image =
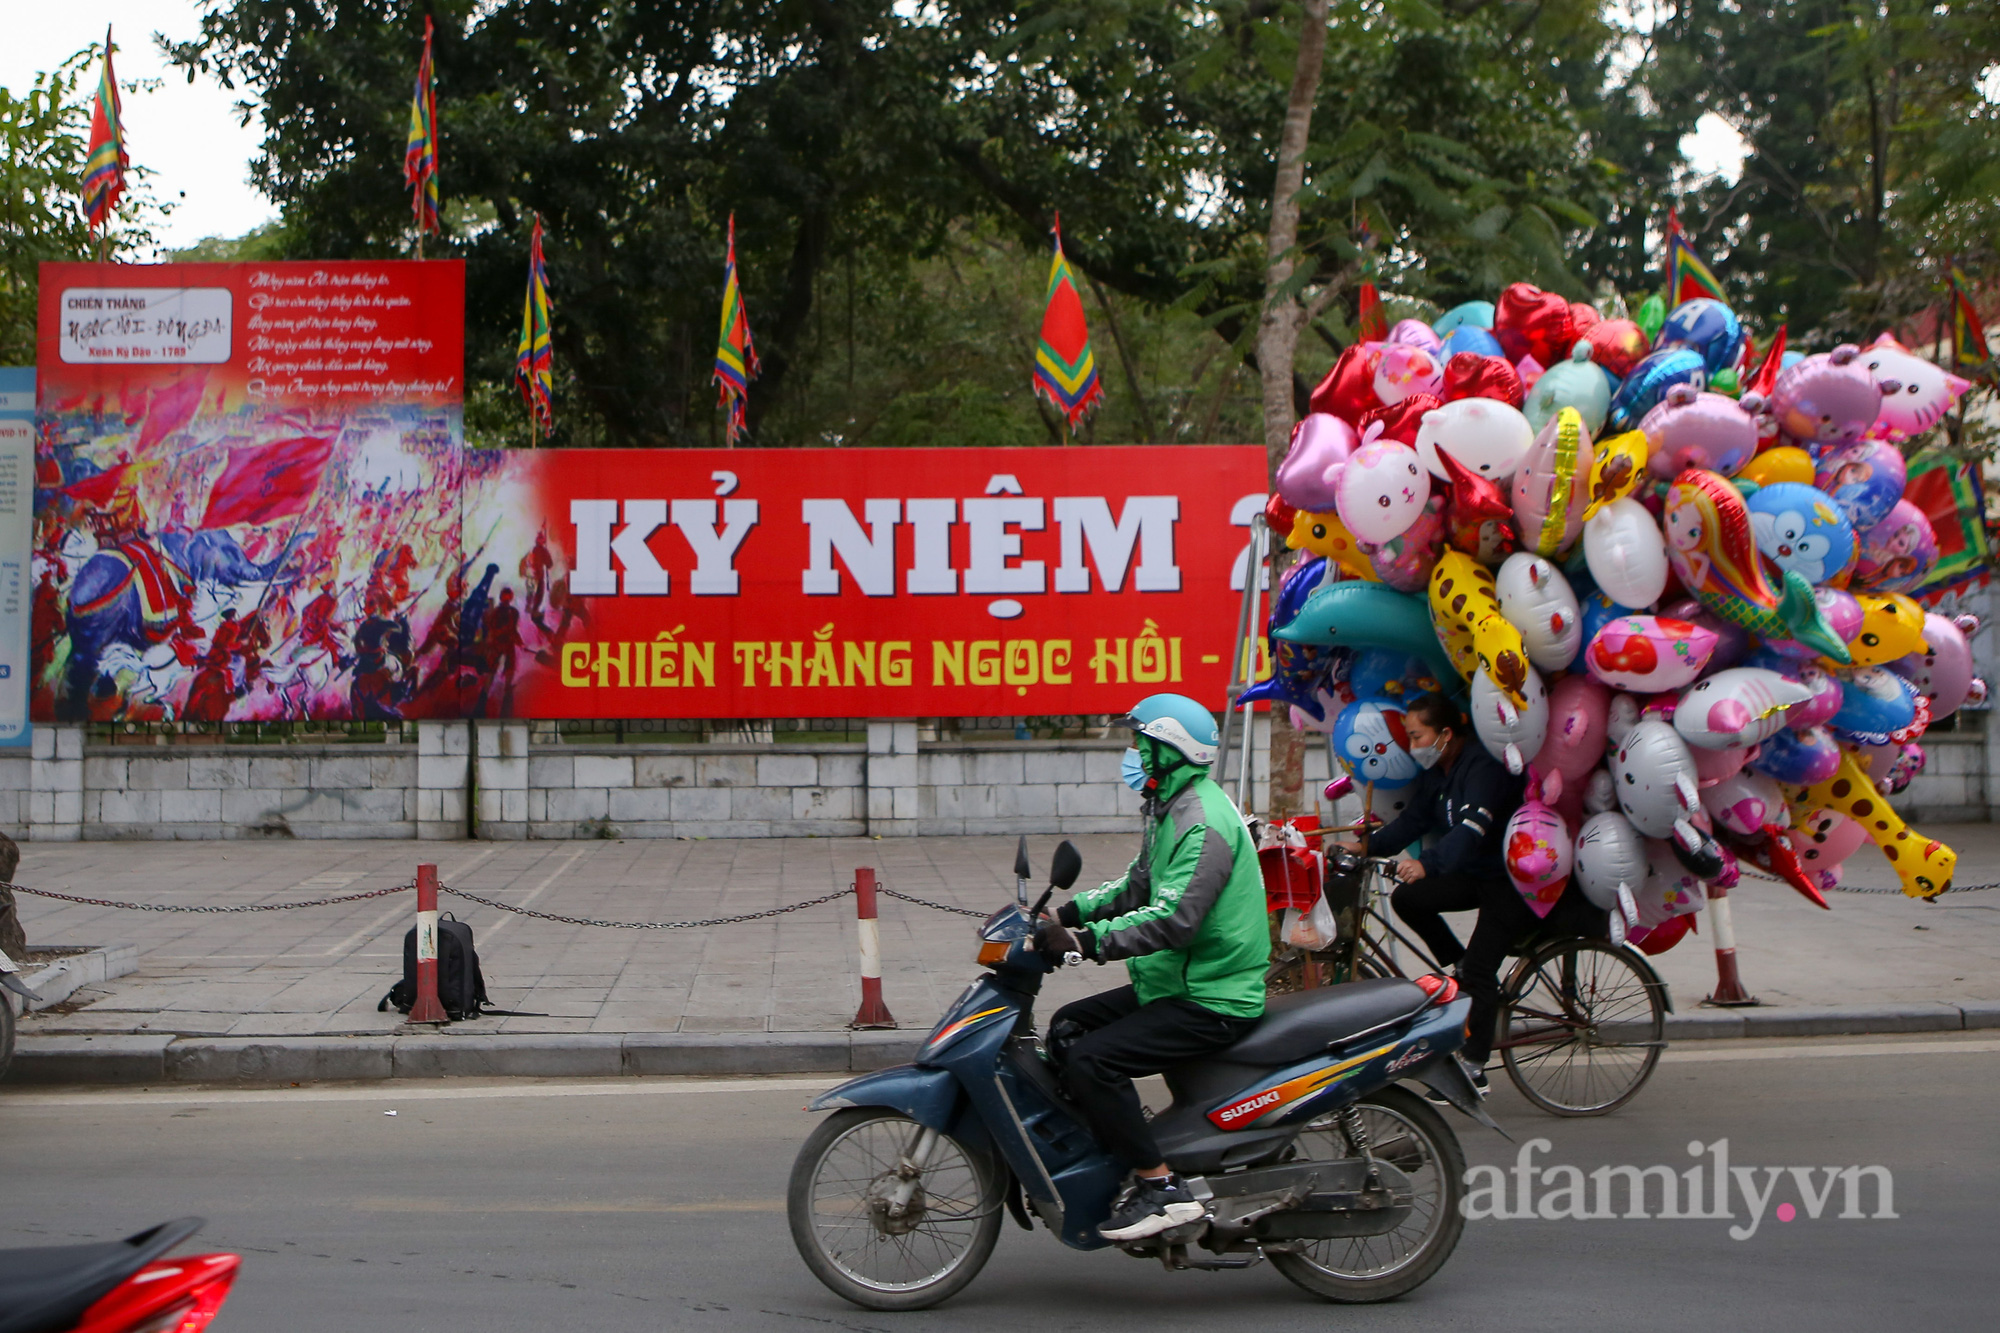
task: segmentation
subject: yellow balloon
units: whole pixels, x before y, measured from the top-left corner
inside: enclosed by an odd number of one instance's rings
[[[1923,636],[1925,611],[1911,598],[1901,594],[1856,594],[1863,613],[1861,630],[1848,643],[1851,668],[1880,665],[1928,649]]]
[[[1907,896],[1933,899],[1951,886],[1957,856],[1953,848],[1908,828],[1877,789],[1854,753],[1844,751],[1841,763],[1833,777],[1807,788],[1787,787],[1785,792],[1796,827],[1810,810],[1822,806],[1836,810],[1859,824],[1882,850],[1897,875]]]
[[[1518,629],[1501,614],[1492,574],[1469,555],[1453,549],[1443,552],[1430,578],[1429,595],[1433,623],[1456,668],[1468,679],[1481,667],[1516,707],[1527,708],[1524,690],[1528,674],[1528,661]]]
[[[1647,440],[1643,432],[1634,430],[1597,443],[1589,481],[1589,504],[1583,516],[1586,522],[1604,507],[1631,494],[1644,478],[1648,451]]]
[[[1376,582],[1381,582],[1371,563],[1335,513],[1299,511],[1296,516],[1292,530],[1287,539],[1288,545],[1330,559],[1350,576]]]
[[[1794,482],[1810,486],[1815,484],[1815,469],[1810,455],[1802,448],[1787,446],[1767,450],[1755,456],[1737,475],[1762,487],[1782,482]]]

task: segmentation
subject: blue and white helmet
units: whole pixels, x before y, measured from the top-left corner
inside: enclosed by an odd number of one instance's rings
[[[1138,732],[1173,748],[1192,763],[1205,767],[1213,764],[1219,749],[1219,730],[1213,715],[1194,700],[1180,694],[1162,693],[1147,697],[1133,707],[1123,722]]]

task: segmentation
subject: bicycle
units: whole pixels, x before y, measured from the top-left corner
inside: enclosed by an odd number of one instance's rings
[[[1501,990],[1494,1047],[1511,1081],[1529,1101],[1549,1113],[1570,1118],[1605,1114],[1628,1102],[1649,1079],[1665,1046],[1664,1020],[1672,1005],[1667,986],[1645,956],[1630,946],[1584,936],[1553,935],[1537,930],[1522,940]],[[1329,847],[1324,895],[1336,922],[1338,937],[1330,949],[1309,952],[1280,944],[1267,974],[1267,989],[1275,993],[1323,984],[1444,971],[1421,945],[1395,924],[1386,907],[1396,883],[1393,858],[1357,856]]]

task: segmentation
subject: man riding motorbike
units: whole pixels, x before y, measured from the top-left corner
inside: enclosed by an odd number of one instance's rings
[[[1074,952],[1097,962],[1125,959],[1132,984],[1066,1005],[1054,1014],[1048,1040],[1064,1085],[1101,1143],[1135,1173],[1099,1233],[1113,1241],[1138,1240],[1201,1216],[1202,1206],[1169,1167],[1149,1127],[1133,1081],[1231,1045],[1249,1033],[1263,1013],[1269,946],[1265,896],[1253,841],[1242,817],[1208,772],[1220,740],[1213,715],[1185,695],[1159,694],[1140,701],[1123,721],[1137,733],[1124,757],[1123,778],[1144,797],[1145,828],[1140,851],[1121,878],[1078,894],[1038,927],[1037,946],[1054,961]]]

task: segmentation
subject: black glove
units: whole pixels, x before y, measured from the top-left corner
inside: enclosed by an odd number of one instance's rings
[[[1061,967],[1069,955],[1087,957],[1093,951],[1094,939],[1088,932],[1077,933],[1053,919],[1045,919],[1037,928],[1035,936],[1035,948],[1052,967]]]

